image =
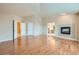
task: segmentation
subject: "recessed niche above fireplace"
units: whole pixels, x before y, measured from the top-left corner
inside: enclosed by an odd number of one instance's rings
[[[59,29],[61,29],[60,33],[63,34],[65,34],[70,35],[71,33],[71,28],[69,27],[62,27]]]

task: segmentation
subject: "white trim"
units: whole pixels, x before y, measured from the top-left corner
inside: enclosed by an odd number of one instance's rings
[[[73,38],[64,37],[60,36],[54,36],[56,37],[66,39],[77,41],[79,41],[77,39]]]
[[[2,42],[8,41],[13,39],[8,39],[6,40],[0,40],[0,44]]]

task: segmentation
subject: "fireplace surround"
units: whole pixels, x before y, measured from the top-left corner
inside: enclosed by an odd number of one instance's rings
[[[61,27],[61,32],[60,30],[61,34],[71,35],[69,34],[71,34],[71,27]]]

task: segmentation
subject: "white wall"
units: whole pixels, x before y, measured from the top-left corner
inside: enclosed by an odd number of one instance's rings
[[[10,40],[14,39],[13,38],[13,26],[12,21],[15,20],[22,19],[18,16],[5,14],[0,14],[0,42]]]
[[[42,33],[42,20],[40,16],[35,16],[34,19],[34,35],[41,35]]]
[[[47,25],[49,24],[47,23],[55,22],[55,18],[56,19],[53,15],[53,17],[46,16],[48,17],[43,17],[42,20],[42,33],[43,35],[47,35],[48,31]]]
[[[55,24],[56,22],[56,32],[55,32],[57,36],[66,37],[67,38],[71,38],[75,39],[76,38],[75,35],[76,35],[75,31],[76,23],[75,24],[76,21],[74,15],[61,15],[56,19]],[[63,36],[60,32],[60,30],[61,26],[65,27],[66,26],[70,26],[71,28],[71,33],[72,34],[68,35],[63,34]]]
[[[25,36],[26,34],[26,23],[21,23],[22,27],[21,29],[22,31],[22,36]]]
[[[28,27],[28,33],[26,34],[30,35],[33,35],[33,23],[31,22],[29,22],[28,25],[27,29]]]
[[[42,33],[42,21],[41,17],[37,15],[32,15],[34,16],[30,16],[24,17],[26,23],[27,29],[29,24],[30,22],[33,26],[31,27],[34,27],[30,30],[26,29],[28,30],[26,31],[28,36],[29,35],[36,35],[34,36],[39,35],[43,34]],[[28,33],[29,31],[29,34]]]
[[[50,22],[55,22],[56,26],[61,25],[65,24],[63,25],[69,24],[73,25],[74,24],[75,26],[75,22],[74,15],[60,16],[54,17],[50,17],[46,18],[48,17],[42,18],[38,15],[32,15],[34,16],[30,16],[24,17],[25,23],[26,21],[26,31],[27,29],[26,33],[28,36],[28,32],[27,27],[29,22],[30,24],[30,21],[33,25],[33,35],[47,35],[47,23]],[[12,28],[13,24],[12,26],[12,20],[20,20],[24,19],[22,18],[18,16],[5,14],[0,14],[0,42],[3,41],[12,40],[13,38],[13,26]],[[56,33],[55,31],[56,35],[60,36],[62,35],[59,35],[57,31],[58,31],[56,27]],[[73,33],[75,33],[75,36],[76,34],[74,30]],[[72,35],[74,36],[74,34]],[[72,36],[71,35],[71,37],[72,37]],[[75,38],[76,37],[74,37],[74,38]]]

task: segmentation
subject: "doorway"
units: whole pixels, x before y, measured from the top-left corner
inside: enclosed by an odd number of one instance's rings
[[[52,23],[48,23],[47,28],[47,34],[50,35],[55,35],[55,23],[53,21]]]
[[[21,48],[22,47],[24,43],[23,44],[24,40],[22,39],[24,35],[25,37],[26,35],[26,23],[19,20],[13,21],[14,24],[13,25],[13,34],[14,40],[13,38],[13,43],[15,46],[16,47]]]

